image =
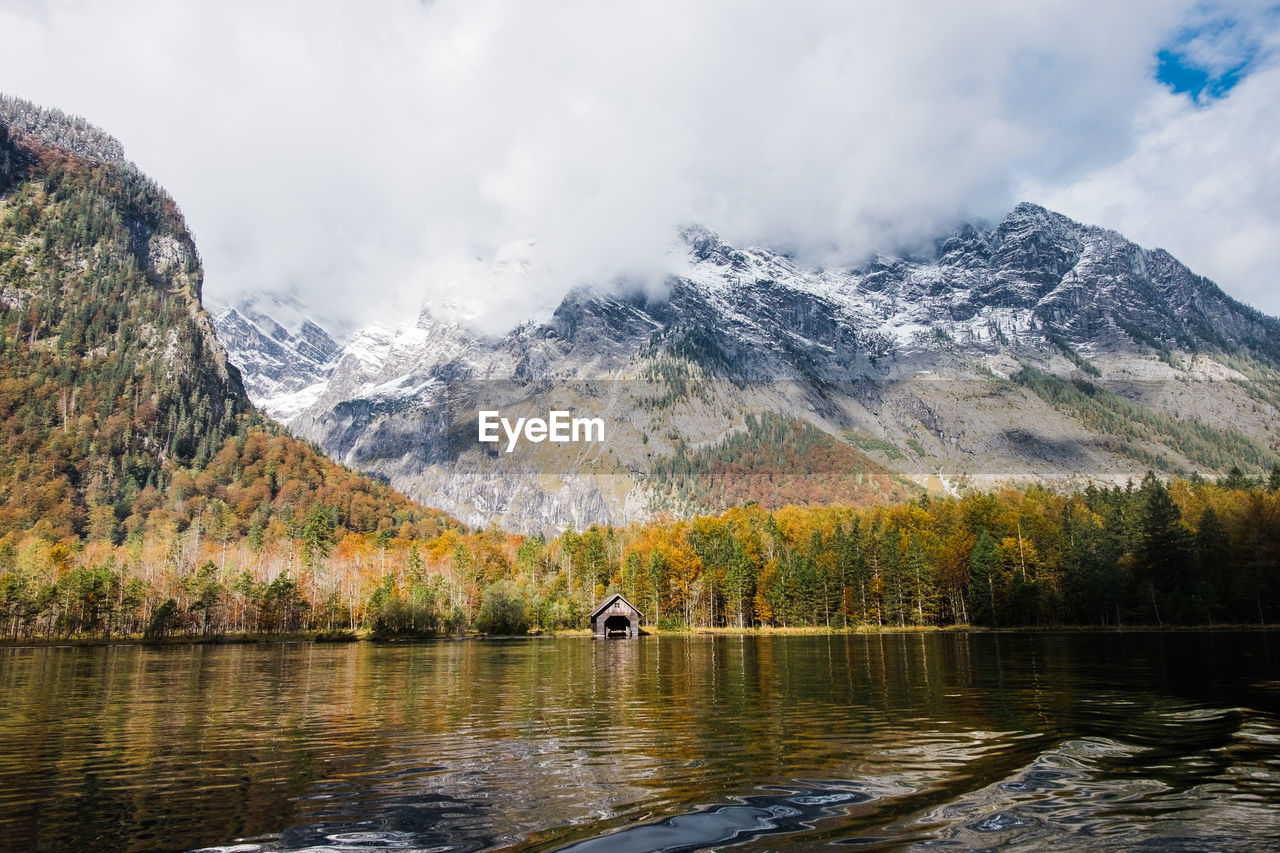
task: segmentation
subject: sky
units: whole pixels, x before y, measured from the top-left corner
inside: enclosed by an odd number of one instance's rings
[[[994,221],[1025,199],[1169,251],[1236,297],[1276,316],[1280,308],[1280,8],[1275,3],[1178,0],[997,0],[892,2],[713,0],[418,0],[174,3],[153,0],[7,0],[0,8],[0,91],[83,116],[122,140],[127,155],[171,192],[188,218],[204,260],[206,302],[217,307],[256,293],[289,296],[339,334],[361,323],[415,316],[419,307],[468,315],[494,330],[551,309],[568,288],[619,280],[656,288],[674,263],[673,237],[681,224],[701,222],[733,243],[771,246],[828,267],[924,245],[964,221]]]

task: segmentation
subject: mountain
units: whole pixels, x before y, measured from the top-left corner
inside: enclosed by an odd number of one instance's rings
[[[261,297],[224,310],[213,316],[221,342],[239,354],[246,389],[252,398],[272,416],[287,419],[297,414],[310,402],[305,389],[321,387],[335,365],[341,348],[323,328],[305,318],[297,319],[292,331],[273,318],[296,307],[270,297]]]
[[[431,529],[454,522],[391,491],[385,484],[339,467],[307,444],[290,437],[255,410],[201,303],[203,274],[194,242],[173,199],[125,158],[119,142],[81,119],[0,95],[0,495],[0,575],[15,565],[29,542],[56,542],[64,555],[86,541],[141,543],[143,531],[217,528],[227,537],[277,525],[287,532],[317,512],[339,533],[393,531],[404,525]],[[322,361],[328,340],[319,330],[304,329],[285,340],[294,352]]]
[[[384,476],[407,493],[479,523],[498,519],[517,526],[550,527],[636,519],[656,510],[719,510],[729,495],[769,502],[823,498],[856,503],[911,493],[905,482],[943,491],[1030,480],[1069,485],[1137,478],[1151,468],[1170,474],[1220,474],[1234,467],[1260,473],[1272,465],[1277,450],[1276,407],[1280,400],[1280,323],[1232,299],[1162,250],[1147,250],[1116,234],[1024,202],[993,227],[966,226],[938,241],[929,258],[878,256],[856,269],[817,269],[763,247],[732,247],[706,227],[688,227],[681,233],[681,265],[662,296],[583,288],[568,295],[548,321],[525,323],[497,338],[424,309],[414,323],[362,328],[297,392],[269,397],[274,411],[337,459]],[[518,459],[487,452],[476,442],[476,410],[486,407],[546,412],[553,404],[606,415],[612,437],[603,445],[560,454],[543,447]],[[823,468],[789,471],[780,456],[732,474],[733,436],[762,430],[766,413],[788,425],[787,442],[811,427],[821,433]],[[810,481],[803,495],[726,485],[725,477],[774,483],[799,474]],[[231,345],[232,358],[252,377],[266,355],[261,347]],[[852,464],[847,451],[866,461],[865,488],[840,479]]]

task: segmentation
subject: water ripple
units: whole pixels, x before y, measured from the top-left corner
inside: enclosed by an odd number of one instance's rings
[[[190,849],[243,853],[308,850],[428,850],[761,849],[848,846],[934,849],[1265,849],[1280,832],[1280,679],[1263,637],[1245,634],[1171,640],[1161,636],[947,635],[650,639],[621,645],[573,639],[535,642],[146,649],[142,648],[0,650],[0,849],[148,851]]]

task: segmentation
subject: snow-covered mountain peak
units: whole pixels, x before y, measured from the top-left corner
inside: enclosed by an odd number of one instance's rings
[[[1034,204],[1021,204],[994,226],[965,225],[938,241],[932,258],[879,255],[854,268],[816,268],[764,247],[733,247],[706,226],[687,226],[663,261],[672,272],[662,293],[600,285],[575,288],[545,317],[518,317],[498,335],[478,330],[464,308],[473,301],[503,298],[505,283],[534,272],[523,249],[458,279],[462,305],[432,304],[400,326],[371,326],[357,332],[308,383],[262,402],[295,429],[349,464],[375,471],[425,501],[482,521],[470,489],[483,489],[485,506],[503,504],[509,521],[557,524],[621,519],[649,505],[626,488],[607,497],[599,485],[477,475],[486,461],[452,459],[447,407],[494,379],[532,407],[547,402],[538,396],[582,382],[632,380],[634,388],[611,384],[603,397],[622,399],[609,418],[652,441],[619,448],[611,462],[627,467],[626,481],[638,489],[654,455],[671,454],[675,435],[706,443],[739,426],[742,412],[779,411],[874,447],[893,445],[889,460],[920,481],[937,465],[992,481],[1022,476],[1095,477],[1114,471],[1139,474],[1156,459],[1204,459],[1150,432],[1189,404],[1176,384],[1161,385],[1185,368],[1188,376],[1238,376],[1239,359],[1280,369],[1280,323],[1237,303],[1162,251],[1147,251],[1110,230],[1084,225]],[[1152,382],[1139,405],[1153,407],[1134,433],[1117,442],[1025,383],[1040,374],[1064,381]],[[271,357],[275,328],[254,338],[242,330],[254,320],[231,311],[221,317],[230,351],[257,400],[280,364]],[[1237,413],[1238,428],[1262,441],[1273,419],[1228,382],[1217,382],[1201,398]],[[683,376],[729,384],[705,400],[681,391]],[[300,353],[303,326],[288,336]]]
[[[316,385],[325,381],[343,354],[343,350],[324,329],[301,314],[300,308],[295,314],[285,313],[295,332],[262,310],[264,298],[225,309],[213,317],[219,337],[233,354],[232,360],[240,370],[247,392],[254,401],[272,415],[286,421],[315,400],[317,394]]]

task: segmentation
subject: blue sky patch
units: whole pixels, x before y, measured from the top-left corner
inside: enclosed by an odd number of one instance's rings
[[[1211,4],[1202,4],[1156,53],[1156,79],[1174,92],[1185,94],[1199,105],[1223,97],[1251,72],[1261,57],[1264,35],[1280,24],[1280,4],[1226,14]]]
[[[1186,93],[1193,101],[1200,102],[1220,98],[1236,86],[1248,72],[1249,59],[1223,72],[1215,73],[1204,67],[1200,67],[1187,57],[1173,49],[1164,49],[1157,53],[1158,65],[1156,78],[1176,93]]]

